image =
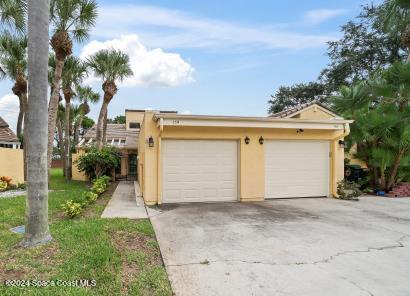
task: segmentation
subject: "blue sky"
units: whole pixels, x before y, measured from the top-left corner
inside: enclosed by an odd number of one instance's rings
[[[267,101],[279,86],[315,80],[321,70],[328,62],[326,55],[326,41],[340,37],[340,27],[359,13],[361,5],[367,2],[358,0],[332,1],[313,0],[309,1],[292,0],[284,1],[262,0],[251,1],[239,0],[212,0],[202,1],[182,0],[170,1],[160,0],[142,1],[107,0],[99,2],[99,20],[88,41],[75,46],[75,54],[85,57],[102,48],[112,47],[124,50],[130,55],[135,76],[119,84],[119,91],[109,106],[109,117],[124,114],[124,108],[174,110],[184,113],[265,116],[267,111]],[[0,84],[0,116],[5,117],[14,128],[18,102],[11,94],[11,83],[3,80]],[[83,83],[90,84],[101,93],[101,82],[92,76]],[[100,103],[92,107],[91,117],[97,119]]]

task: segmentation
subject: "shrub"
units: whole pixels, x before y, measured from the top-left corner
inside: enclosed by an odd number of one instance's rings
[[[351,200],[358,200],[358,198],[362,193],[363,192],[359,189],[360,185],[354,182],[345,179],[337,183],[338,184],[337,189],[338,198],[340,199]]]
[[[0,181],[0,191],[5,191],[6,190],[8,186],[6,182],[1,180]]]
[[[120,155],[119,151],[116,147],[110,146],[104,146],[100,151],[95,147],[91,147],[87,149],[86,154],[80,156],[75,163],[79,171],[85,173],[89,179],[99,178],[103,175],[109,175],[116,168],[120,166]]]
[[[18,190],[19,189],[25,190],[26,188],[26,184],[24,183],[18,183],[17,186]]]
[[[108,185],[110,178],[110,177],[104,175],[94,180],[93,179],[91,190],[99,195],[105,191]]]
[[[91,204],[95,202],[98,198],[98,194],[90,191],[86,192],[84,192],[83,196],[85,200],[89,204]]]
[[[72,200],[68,200],[63,204],[61,206],[64,211],[65,215],[71,218],[73,218],[77,216],[81,213],[83,205],[80,203],[76,202]]]

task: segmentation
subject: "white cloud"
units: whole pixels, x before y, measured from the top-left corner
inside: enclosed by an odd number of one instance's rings
[[[326,21],[346,13],[346,10],[342,9],[319,9],[315,10],[311,10],[305,13],[305,14],[304,18],[306,22],[313,24],[319,24]]]
[[[179,11],[152,6],[130,5],[111,5],[100,7],[98,22],[92,34],[98,38],[111,38],[118,36],[118,32],[130,34],[136,31],[143,41],[150,46],[165,48],[191,48],[230,49],[235,48],[252,50],[256,48],[279,49],[297,49],[324,46],[327,41],[335,39],[335,35],[321,34],[308,34],[292,32],[284,29],[283,25],[279,26],[243,25],[237,23],[195,16]]]
[[[13,94],[7,94],[1,97],[0,98],[0,116],[8,123],[10,127],[14,132],[16,131],[17,119],[19,111],[19,102],[18,97]]]
[[[144,46],[137,35],[132,34],[130,35],[124,35],[118,38],[102,42],[94,40],[89,43],[82,48],[80,56],[84,59],[102,49],[107,49],[112,48],[123,51],[129,55],[131,67],[134,74],[133,76],[125,79],[122,84],[127,87],[142,86],[175,86],[193,81],[193,76],[194,68],[178,54],[164,52],[161,48],[149,49]],[[90,77],[86,83],[92,83],[97,81],[95,77]]]

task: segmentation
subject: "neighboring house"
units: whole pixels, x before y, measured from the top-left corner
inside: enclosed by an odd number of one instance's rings
[[[339,117],[323,105],[315,103],[311,103],[266,117],[184,115],[173,112],[126,110],[126,123],[125,132],[129,131],[129,124],[134,121],[139,123],[138,142],[133,151],[137,156],[137,176],[145,202],[149,205],[165,203],[188,202],[255,201],[273,198],[313,197],[336,195],[337,182],[344,178],[344,151],[343,138],[349,134],[349,121]]]
[[[15,184],[24,182],[24,162],[23,151],[24,150],[20,149],[21,144],[18,138],[15,134],[9,127],[7,123],[4,119],[0,117],[0,176],[7,176],[13,178],[12,182]]]
[[[10,129],[8,124],[1,116],[0,118],[0,147],[2,148],[19,149],[21,144],[20,141],[13,131]]]

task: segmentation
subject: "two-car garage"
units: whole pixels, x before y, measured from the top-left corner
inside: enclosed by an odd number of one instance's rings
[[[239,199],[240,161],[240,152],[241,146],[239,140],[221,140],[163,139],[162,144],[162,203],[201,202],[235,201]],[[329,141],[317,140],[266,140],[263,145],[264,153],[263,172],[260,172],[260,178],[264,178],[264,198],[316,197],[329,195]]]

